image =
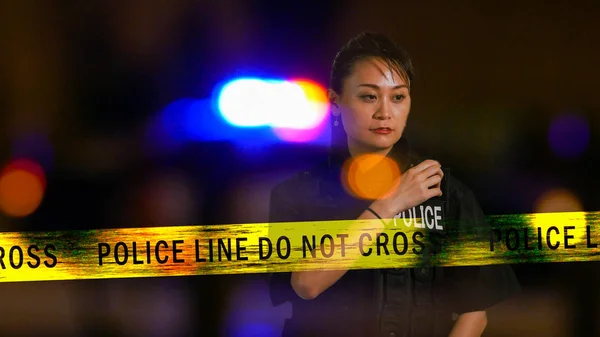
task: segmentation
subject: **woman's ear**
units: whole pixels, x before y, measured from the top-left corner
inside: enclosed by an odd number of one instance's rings
[[[329,102],[333,108],[331,109],[334,116],[338,116],[339,114],[339,112],[337,108],[339,108],[338,104],[339,98],[339,97],[336,92],[331,89],[328,89],[328,98]]]

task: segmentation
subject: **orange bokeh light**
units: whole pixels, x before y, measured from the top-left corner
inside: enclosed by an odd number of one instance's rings
[[[307,142],[315,139],[322,133],[324,128],[326,125],[325,121],[329,110],[329,103],[326,91],[324,90],[322,86],[315,82],[307,79],[290,79],[289,81],[297,85],[302,89],[310,108],[306,113],[314,113],[314,119],[311,124],[311,128],[304,128],[300,129],[294,128],[275,128],[274,133],[281,139],[286,141],[301,142]]]
[[[326,91],[318,84],[310,80],[298,79],[291,81],[298,85],[303,91],[311,107],[311,110],[315,112],[316,114],[315,126],[322,124],[326,117],[329,110],[329,103]]]
[[[290,81],[300,86],[303,90],[308,100],[312,102],[327,103],[328,101],[327,95],[324,89],[318,84],[312,81],[303,79],[294,79]]]
[[[541,195],[536,201],[534,207],[536,213],[561,212],[574,212],[583,211],[583,207],[582,204],[577,196],[569,190],[560,188],[559,188],[549,190]]]
[[[350,193],[359,198],[372,200],[383,197],[394,189],[398,185],[401,174],[398,164],[393,160],[388,157],[374,154],[366,154],[349,159],[345,164],[344,177],[342,177],[345,187]]]
[[[7,215],[14,217],[24,217],[34,212],[40,205],[44,194],[46,182],[43,170],[40,166],[33,162],[25,159],[20,159],[13,161],[6,165],[0,174],[0,210]]]

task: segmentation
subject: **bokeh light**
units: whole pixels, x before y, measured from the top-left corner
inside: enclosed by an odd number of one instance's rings
[[[252,78],[239,78],[226,83],[219,92],[217,108],[226,122],[233,127],[242,128],[270,127],[278,139],[287,142],[307,142],[315,140],[324,133],[327,118],[328,104],[326,92],[320,85],[313,81],[306,79],[297,79],[283,80]]]
[[[325,135],[326,128],[326,124],[324,123],[312,129],[279,128],[273,129],[273,133],[281,140],[286,142],[295,143],[303,143],[312,142],[320,138],[326,139],[328,137],[321,137]]]
[[[274,113],[273,109],[278,103],[273,101],[285,101],[287,93],[283,90],[276,90],[282,87],[283,81],[268,81],[260,79],[250,78],[240,78],[232,81],[223,86],[218,98],[218,107],[223,117],[229,124],[241,127],[252,127],[268,125],[271,117]],[[278,91],[282,91],[283,97],[280,96]]]
[[[373,200],[383,196],[390,192],[399,184],[399,180],[401,173],[397,163],[391,158],[375,154],[366,154],[349,159],[345,164],[344,175],[342,178],[344,185],[347,191],[360,198]]]
[[[231,336],[238,337],[244,337],[248,336],[257,337],[276,337],[281,336],[275,330],[272,325],[268,323],[254,322],[249,322],[245,324],[238,327],[233,327]]]
[[[183,116],[193,105],[196,100],[190,99],[180,99],[169,104],[161,111],[150,119],[148,123],[145,135],[145,144],[148,148],[149,152],[154,153],[158,152],[160,153],[173,151],[181,147],[186,141],[186,136]]]
[[[225,123],[221,117],[213,109],[211,100],[206,100],[187,98],[183,98],[170,103],[148,120],[144,132],[144,146],[147,153],[152,155],[170,153],[176,152],[192,142],[203,141],[217,141],[230,139],[234,139],[239,133],[239,129],[235,130]]]
[[[221,324],[222,335],[234,337],[250,336],[263,337],[273,337],[281,335],[286,320],[292,317],[292,306],[289,301],[274,307],[269,298],[269,286],[265,279],[258,277],[248,277],[235,284],[232,288],[224,302],[226,315]]]
[[[24,159],[15,159],[7,164],[0,173],[0,209],[4,214],[14,217],[24,217],[30,215],[38,208],[42,201],[46,186],[45,174],[41,166],[32,160]]]
[[[329,106],[326,92],[322,87],[313,81],[302,79],[297,79],[290,81],[302,89],[303,94],[302,99],[299,99],[295,110],[291,111],[291,115],[279,113],[283,118],[288,118],[288,127],[283,123],[273,125],[273,131],[278,138],[284,141],[293,142],[308,142],[316,139],[323,134],[327,125],[327,114],[329,110]]]
[[[555,118],[550,125],[548,133],[548,141],[553,153],[559,157],[572,159],[581,156],[588,148],[590,140],[590,130],[587,120],[583,116],[576,114],[564,114]]]
[[[191,142],[230,141],[240,144],[264,144],[282,142],[302,143],[326,141],[327,136],[328,105],[326,91],[316,82],[306,79],[285,80],[247,77],[225,81],[215,88],[213,99],[204,99],[184,98],[173,101],[149,120],[146,126],[144,144],[151,155],[177,152]]]
[[[285,128],[281,127],[272,129],[275,136],[280,140],[286,142],[295,143],[299,143],[316,142],[320,140],[329,140],[330,138],[329,130],[326,116],[324,116],[324,119],[318,124],[311,128],[301,129],[303,128]]]
[[[583,211],[583,207],[579,197],[570,190],[563,188],[554,188],[548,190],[540,195],[534,204],[535,212],[532,217],[531,222],[533,228],[542,227],[542,233],[547,233],[550,227],[570,222],[574,224],[576,228],[570,231],[574,238],[569,241],[573,244],[579,244],[584,242],[586,234],[585,227],[585,216],[579,220],[574,222],[573,216],[571,212],[579,212]]]
[[[275,128],[311,129],[317,127],[322,123],[326,116],[328,108],[326,92],[316,83],[309,80],[301,79],[284,82],[288,85],[282,87],[289,91],[289,96],[285,97],[291,100],[284,105],[285,111],[279,107],[273,114],[271,126]]]
[[[52,169],[53,163],[53,147],[47,136],[42,133],[36,132],[29,132],[27,133],[21,134],[14,138],[12,142],[12,156],[15,158],[29,158],[43,167],[46,172]]]
[[[564,188],[553,188],[541,194],[535,202],[534,207],[536,213],[563,212],[574,212],[583,211],[583,206],[578,196],[569,190]]]

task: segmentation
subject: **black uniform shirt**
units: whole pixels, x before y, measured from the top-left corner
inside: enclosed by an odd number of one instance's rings
[[[448,336],[456,318],[461,313],[484,310],[510,296],[520,289],[512,269],[506,265],[474,267],[435,267],[377,270],[350,270],[337,282],[313,300],[303,300],[296,295],[290,284],[291,273],[275,273],[271,275],[270,286],[271,301],[275,306],[291,300],[293,310],[291,319],[286,321],[282,337],[303,336],[351,337],[384,336],[389,337]],[[271,192],[270,223],[289,222],[339,220],[357,219],[372,202],[355,198],[346,193],[340,182],[341,164],[349,154],[345,153],[341,156],[330,156],[329,161],[326,165],[302,172],[276,186]],[[433,209],[437,207],[437,215],[444,218],[444,233],[455,233],[484,225],[485,217],[470,189],[445,171],[442,197],[432,198],[421,205],[431,217]],[[408,151],[407,142],[399,142],[388,156],[397,161],[403,170],[421,161]],[[403,221],[410,221],[406,212],[404,218],[397,218],[397,225],[404,226]],[[413,217],[420,218],[421,207],[415,207]],[[460,239],[456,236],[447,236],[452,239]]]

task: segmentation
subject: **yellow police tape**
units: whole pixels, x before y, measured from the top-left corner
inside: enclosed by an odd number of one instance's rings
[[[419,219],[409,223],[402,219],[392,219],[386,222],[385,230],[376,230],[381,220],[241,224],[206,226],[177,226],[50,232],[0,232],[0,282],[39,281],[146,277],[283,272],[346,268],[353,269],[406,268],[426,265],[445,266],[465,266],[499,264],[592,261],[600,260],[600,233],[599,224],[600,212],[572,212],[492,216],[483,224],[420,223]]]

